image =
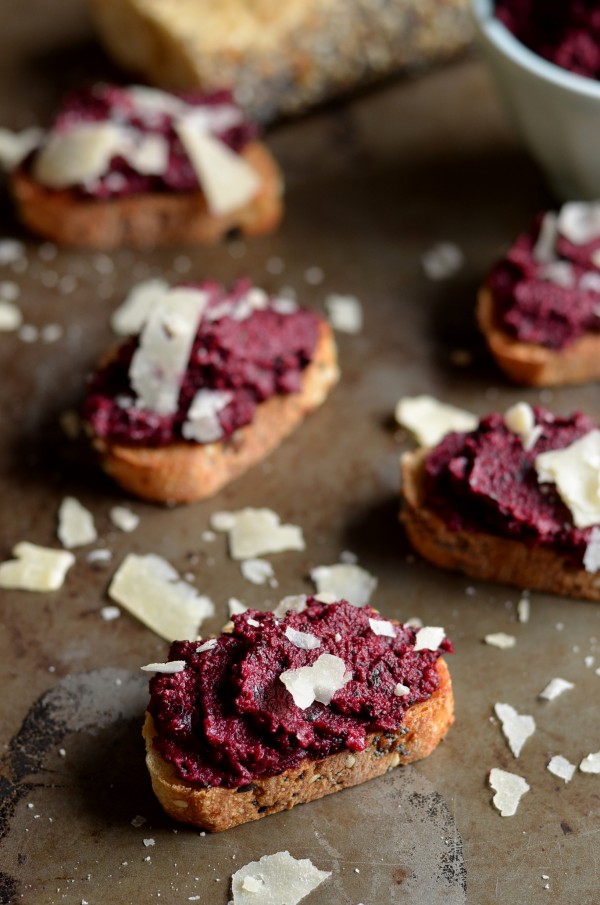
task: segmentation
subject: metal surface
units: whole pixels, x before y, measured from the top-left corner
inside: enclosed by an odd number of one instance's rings
[[[411,443],[391,425],[393,407],[400,395],[428,392],[481,413],[541,394],[509,387],[487,360],[473,323],[474,290],[494,255],[546,200],[538,174],[508,137],[487,76],[478,62],[468,62],[409,83],[400,82],[274,131],[269,139],[286,172],[288,217],[278,235],[241,246],[116,254],[110,259],[93,254],[48,251],[26,236],[28,269],[20,274],[3,265],[0,279],[18,281],[27,324],[60,324],[66,332],[56,343],[25,343],[15,335],[0,335],[2,356],[0,470],[2,485],[0,556],[6,560],[14,543],[24,539],[55,546],[56,512],[64,494],[72,494],[93,510],[102,542],[114,553],[105,567],[88,564],[84,547],[61,592],[45,595],[3,591],[0,653],[3,829],[0,845],[0,903],[227,903],[230,874],[241,864],[284,847],[334,874],[308,901],[313,905],[460,902],[476,905],[575,902],[586,905],[600,901],[595,852],[600,825],[600,778],[577,773],[568,786],[547,771],[548,758],[559,753],[575,762],[600,747],[595,708],[600,680],[583,657],[599,655],[600,607],[534,594],[530,624],[516,623],[517,591],[441,573],[410,556],[397,521],[398,454]],[[126,615],[107,623],[99,616],[110,576],[127,551],[161,553],[216,601],[217,614],[206,630],[217,630],[226,619],[226,601],[232,594],[255,606],[307,589],[309,568],[334,562],[349,549],[380,579],[374,602],[386,617],[420,616],[426,624],[445,625],[458,651],[451,660],[458,719],[444,744],[427,761],[362,787],[211,838],[175,825],[162,816],[146,779],[139,729],[146,695],[137,665],[165,657],[165,644]],[[326,405],[264,463],[210,501],[172,511],[129,501],[142,520],[138,530],[127,536],[110,527],[108,511],[123,495],[93,467],[82,446],[67,441],[56,424],[57,414],[79,403],[87,370],[112,338],[107,320],[132,282],[157,273],[173,279],[213,277],[227,281],[244,272],[266,287],[294,286],[302,302],[319,306],[328,292],[354,293],[365,305],[363,334],[338,338],[344,378]],[[13,127],[47,117],[60,90],[85,74],[107,72],[78,0],[29,1],[26,19],[17,0],[3,0],[0,99],[3,123]],[[211,543],[200,540],[212,511],[265,504],[305,530],[307,552],[270,556],[280,585],[276,591],[250,586],[227,555],[223,536]],[[486,774],[495,765],[525,775],[531,787],[514,818],[502,818],[492,807]],[[515,762],[491,714],[497,700],[535,716],[539,728]],[[467,255],[464,269],[452,280],[433,284],[422,275],[420,255],[440,238],[456,241]],[[552,393],[556,409],[596,411],[598,388],[591,386]],[[576,688],[553,703],[541,703],[536,696],[553,675],[572,680]],[[503,630],[518,636],[514,650],[502,651],[481,644],[485,633]],[[76,278],[72,293],[56,291],[54,274]],[[0,235],[20,235],[6,205]],[[304,274],[309,266],[323,268],[323,283],[310,286]],[[474,353],[470,366],[451,364],[457,347]],[[286,263],[282,276],[270,275],[266,263],[275,256]],[[141,828],[129,823],[139,813],[147,819]]]

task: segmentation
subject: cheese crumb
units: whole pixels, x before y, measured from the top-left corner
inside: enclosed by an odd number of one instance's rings
[[[592,753],[583,758],[579,766],[580,771],[585,773],[598,774],[600,773],[600,751],[598,752]]]
[[[7,172],[14,170],[40,143],[44,135],[43,130],[37,127],[30,127],[18,132],[14,132],[5,128],[0,128],[0,166]]]
[[[113,621],[121,617],[121,612],[119,608],[115,606],[103,606],[100,611],[101,616],[104,621]]]
[[[182,426],[182,434],[185,439],[195,441],[199,443],[211,443],[220,440],[223,436],[223,430],[218,416],[221,411],[225,409],[234,398],[233,393],[225,391],[206,389],[200,389],[194,397],[189,408],[186,419]]]
[[[396,637],[396,630],[394,626],[391,622],[384,620],[380,620],[369,618],[369,624],[371,629],[376,635],[394,638]]]
[[[274,616],[279,619],[283,618],[287,612],[292,612],[301,613],[306,609],[307,601],[307,595],[290,595],[282,599],[273,610]]]
[[[551,758],[551,759],[547,766],[548,771],[554,775],[562,779],[567,783],[572,779],[576,769],[576,765],[570,763],[567,759],[559,755]]]
[[[521,624],[528,624],[530,617],[530,602],[528,598],[524,597],[518,601],[517,608],[517,613],[518,619]]]
[[[559,212],[557,225],[559,233],[575,245],[586,245],[600,236],[600,203],[570,202],[563,205]]]
[[[407,695],[410,691],[409,687],[401,683],[397,683],[394,689],[394,695],[398,697],[402,697]]]
[[[197,637],[199,626],[204,619],[214,614],[214,605],[208,597],[199,595],[196,589],[180,579],[176,570],[165,559],[153,554],[142,556],[128,554],[114,576],[108,592],[113,600],[121,605],[158,635],[168,641],[183,640],[193,640]]]
[[[359,608],[365,606],[369,601],[377,585],[377,578],[361,567],[354,564],[337,564],[330,566],[320,566],[315,568],[309,573],[316,586],[318,594],[332,594],[336,601],[345,600]]]
[[[535,423],[535,416],[533,410],[529,404],[525,402],[519,402],[505,411],[504,420],[507,429],[516,434],[522,439],[523,448],[527,451],[532,449],[543,432],[543,428]]]
[[[65,497],[60,506],[58,516],[58,526],[57,535],[63,546],[68,549],[93,543],[97,540],[97,535],[92,514],[73,497]]]
[[[321,654],[313,664],[281,672],[280,679],[292,696],[296,705],[302,709],[308,708],[315,700],[325,705],[329,705],[333,697],[351,678],[351,674],[347,672],[345,663],[341,658],[330,654]]]
[[[295,630],[291,626],[287,626],[285,630],[285,637],[296,647],[305,650],[312,650],[321,646],[321,642],[319,638],[310,632],[303,632]]]
[[[583,563],[585,570],[591,573],[596,573],[600,568],[600,527],[594,527],[591,532],[589,540],[587,544],[583,559]]]
[[[110,511],[109,516],[112,524],[119,529],[127,533],[134,531],[138,526],[141,518],[136,514],[132,512],[129,508],[121,506],[115,506]]]
[[[404,397],[396,404],[395,417],[397,423],[409,430],[414,436],[418,443],[423,446],[435,446],[450,432],[466,432],[476,429],[479,420],[474,414],[454,406],[442,403],[433,397],[425,395],[413,397]]]
[[[501,720],[502,731],[515,758],[518,758],[524,745],[528,738],[534,734],[536,727],[535,721],[533,717],[529,715],[520,715],[510,704],[497,703],[494,707],[496,715]]]
[[[485,643],[491,646],[494,646],[501,649],[509,649],[514,647],[516,643],[516,637],[502,632],[487,634],[484,638]]]
[[[242,614],[249,608],[236,598],[232,597],[228,601],[228,606],[229,616],[237,615]]]
[[[421,261],[423,269],[427,277],[433,281],[441,281],[449,278],[459,271],[462,267],[464,263],[464,255],[459,246],[450,241],[443,241],[437,243],[422,255]]]
[[[363,311],[361,303],[355,296],[349,295],[330,294],[326,297],[324,302],[328,317],[330,323],[335,330],[351,334],[357,334],[361,332],[363,325]]]
[[[23,318],[21,310],[14,303],[0,299],[0,332],[13,332],[17,330],[22,326]]]
[[[287,850],[261,857],[259,861],[252,861],[234,873],[232,879],[232,889],[233,899],[230,905],[296,905],[327,879],[331,876],[331,872],[323,871],[316,868],[309,859],[294,859]]]
[[[25,541],[17,544],[12,552],[15,559],[0,564],[0,588],[9,589],[20,589],[38,592],[47,592],[60,589],[64,582],[66,574],[75,561],[74,555],[70,552],[43,547]]]
[[[600,430],[593,430],[566,448],[548,451],[537,456],[535,462],[539,483],[554,483],[559,495],[571,513],[575,526],[579,528],[589,527],[600,522]]]
[[[258,585],[262,585],[274,579],[274,571],[271,563],[263,559],[256,558],[243,561],[240,566],[243,577],[252,583]]]
[[[139,667],[142,671],[166,674],[175,674],[183,671],[186,667],[186,661],[182,660],[176,660],[162,663],[159,662],[149,664]]]
[[[496,792],[493,798],[493,803],[503,817],[512,816],[516,813],[521,798],[530,788],[525,779],[516,774],[496,768],[494,768],[490,771],[489,778],[490,787]]]
[[[290,524],[281,524],[279,515],[268,508],[257,509],[248,507],[240,511],[228,513],[215,513],[211,519],[211,526],[217,530],[228,532],[229,550],[232,558],[238,560],[249,559],[268,554],[292,550],[302,551],[306,548],[301,528]]]
[[[201,653],[206,651],[211,650],[217,645],[217,638],[211,638],[204,642],[196,649],[196,653]]]
[[[544,689],[540,692],[539,697],[550,702],[566,691],[575,688],[574,684],[557,676],[551,680]]]
[[[149,279],[138,284],[132,288],[120,307],[113,312],[110,323],[114,332],[121,336],[135,335],[141,332],[146,321],[150,314],[168,292],[170,286],[162,279]]]
[[[414,650],[417,651],[426,649],[436,651],[446,636],[444,628],[432,626],[425,626],[417,630]]]

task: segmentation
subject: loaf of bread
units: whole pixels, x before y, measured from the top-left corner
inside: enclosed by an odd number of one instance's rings
[[[143,733],[146,743],[146,762],[151,775],[153,789],[164,810],[173,818],[213,832],[218,832],[325,796],[381,775],[391,768],[427,757],[444,737],[454,720],[454,708],[450,676],[445,661],[427,650],[427,663],[435,670],[437,687],[427,698],[407,708],[400,726],[396,730],[371,732],[366,735],[364,748],[341,746],[334,740],[334,753],[324,757],[314,757],[310,753],[288,768],[275,773],[270,769],[239,784],[199,784],[183,778],[174,765],[163,758],[156,745],[158,733],[156,720],[147,712]],[[278,695],[290,696],[282,684],[279,694],[270,683],[279,684],[276,674],[266,682],[266,693],[260,692],[261,708],[272,705],[280,709],[284,702],[277,703]],[[165,693],[168,699],[176,700],[179,715],[187,693],[177,691],[169,675]],[[237,623],[250,617],[258,635],[264,628],[263,615],[253,611],[235,618]],[[211,758],[226,765],[234,755],[224,749],[221,762],[211,733]],[[322,712],[336,707],[317,704],[307,719],[320,721]],[[350,658],[348,640],[340,637],[339,656]],[[253,662],[265,662],[268,670],[276,654],[265,658],[258,652]],[[250,729],[249,743],[254,751],[258,743],[255,729]],[[225,656],[212,650],[205,650],[196,657]],[[309,651],[301,659],[314,661],[318,651]],[[219,724],[219,715],[207,719],[211,729]],[[193,714],[186,714],[185,723],[192,726],[197,723]],[[179,657],[183,648],[175,644],[170,656]],[[190,663],[189,653],[183,652],[193,672],[203,667]],[[244,739],[247,730],[239,726],[235,736]],[[358,619],[379,614],[369,608]],[[378,639],[379,648],[390,643],[390,638]],[[156,707],[157,686],[153,686],[152,705]],[[212,708],[210,701],[202,704],[203,712]],[[232,667],[236,674],[241,667],[237,660]],[[271,733],[267,731],[265,744],[270,744]],[[196,693],[204,699],[201,683]],[[314,602],[308,606],[313,610],[320,606]],[[394,698],[393,679],[389,694]],[[328,607],[350,606],[336,603]],[[207,672],[201,681],[209,681]],[[195,680],[186,678],[184,684]],[[388,626],[399,626],[391,621]]]
[[[472,34],[467,0],[258,0],[222,0],[218,4],[205,0],[91,0],[92,12],[101,38],[110,55],[123,67],[157,85],[173,89],[225,87],[235,88],[237,99],[252,116],[264,122],[282,114],[296,113],[342,92],[396,72],[454,56],[469,44]]]

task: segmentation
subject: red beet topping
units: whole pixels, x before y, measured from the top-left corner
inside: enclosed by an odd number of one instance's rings
[[[542,217],[538,217],[531,231],[519,237],[502,260],[493,269],[488,280],[495,302],[495,308],[499,326],[519,341],[539,344],[551,349],[561,349],[571,344],[586,332],[600,331],[600,272],[592,260],[592,255],[600,249],[600,238],[586,245],[575,246],[564,237],[558,236],[555,251],[557,261],[564,265],[569,277],[567,286],[560,285],[545,277],[556,262],[550,265],[537,261],[534,256],[534,249],[539,235]]]
[[[600,9],[596,0],[497,0],[495,9],[496,15],[519,40],[537,54],[563,68],[583,76],[595,79],[600,78]]]
[[[90,185],[73,186],[82,195],[101,199],[141,193],[198,191],[199,186],[196,174],[173,127],[173,116],[149,113],[137,108],[127,88],[102,83],[67,95],[53,126],[54,131],[67,131],[70,127],[86,122],[99,122],[109,120],[144,133],[162,135],[169,142],[169,157],[167,169],[162,175],[148,175],[137,173],[123,157],[113,157],[109,172]],[[217,133],[217,137],[238,154],[257,134],[256,126],[241,116],[240,122]],[[191,91],[172,95],[193,107],[215,107],[225,105],[239,109],[228,90],[205,95]]]
[[[127,341],[120,347],[117,357],[93,377],[83,409],[83,417],[98,437],[129,445],[159,446],[182,440],[182,427],[195,394],[200,388],[231,391],[234,399],[217,415],[225,438],[252,420],[256,405],[274,395],[296,392],[301,388],[301,372],[309,363],[314,353],[320,318],[313,312],[301,309],[288,314],[282,314],[270,307],[252,313],[247,319],[239,321],[227,316],[215,321],[201,320],[179,396],[178,411],[173,415],[160,415],[135,407],[127,372],[138,343],[136,338]],[[235,303],[251,289],[250,280],[239,280],[229,293],[217,283],[197,284],[199,288],[210,293],[208,309],[217,307],[227,300]]]
[[[482,531],[520,540],[532,545],[546,545],[570,555],[581,565],[592,528],[579,529],[574,526],[570,512],[560,499],[552,483],[539,485],[534,465],[536,456],[544,452],[569,446],[597,426],[581,412],[567,417],[555,416],[542,408],[535,408],[536,423],[544,428],[542,434],[532,449],[525,452],[520,437],[507,429],[502,414],[492,414],[482,420],[475,431],[468,433],[451,433],[428,455],[426,463],[425,489],[428,505],[437,510],[452,530]]]
[[[366,735],[373,732],[398,732],[408,707],[428,699],[440,684],[435,665],[442,651],[452,652],[450,641],[444,640],[439,651],[414,651],[415,630],[407,626],[398,626],[396,639],[375,635],[367,619],[380,617],[370,606],[359,610],[345,601],[327,606],[309,598],[304,613],[289,613],[279,622],[272,613],[253,611],[233,617],[234,633],[220,637],[215,648],[197,654],[198,642],[174,642],[168,658],[187,661],[187,668],[175,675],[158,675],[150,681],[151,699],[149,707],[159,734],[154,743],[164,760],[173,764],[182,778],[200,785],[238,787],[262,776],[274,775],[298,765],[304,758],[319,759],[344,749],[361,752],[366,746]],[[279,677],[283,671],[313,664],[325,652],[342,658],[353,678],[335,694],[329,706],[316,702],[304,710],[298,708]],[[286,626],[318,636],[321,647],[308,651],[297,648],[285,636]],[[394,688],[399,682],[411,688],[405,697],[394,696]],[[249,624],[249,618],[259,623],[258,627]]]

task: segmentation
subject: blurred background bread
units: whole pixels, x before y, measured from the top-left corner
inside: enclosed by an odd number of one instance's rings
[[[408,70],[456,55],[470,43],[472,34],[467,0],[217,0],[90,0],[96,25],[106,49],[124,69],[160,87],[173,89],[235,87],[237,98],[250,115],[264,122],[282,115],[295,114],[329,98],[399,71]]]

